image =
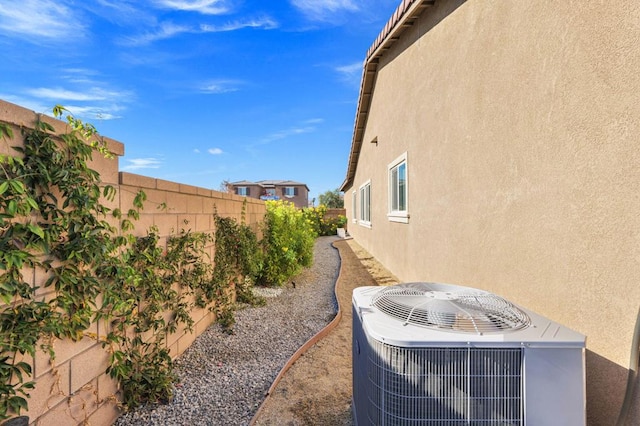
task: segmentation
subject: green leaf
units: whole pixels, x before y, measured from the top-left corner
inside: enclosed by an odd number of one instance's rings
[[[43,229],[40,226],[32,224],[30,224],[26,227],[33,233],[37,235],[41,238],[44,239],[45,237]]]
[[[13,217],[16,215],[17,209],[17,203],[15,200],[11,200],[8,204],[7,209],[7,213],[11,216],[9,217]]]
[[[4,194],[7,190],[9,186],[9,182],[7,181],[5,181],[0,184],[0,195]]]
[[[26,200],[27,203],[32,209],[37,210],[39,207],[37,203],[33,198],[29,197],[27,197]]]
[[[54,117],[59,118],[62,116],[64,111],[68,111],[66,108],[58,104],[54,106],[52,110]]]
[[[25,188],[23,183],[21,181],[15,180],[10,180],[9,183],[11,186],[14,192],[18,194],[22,194],[25,192]]]
[[[13,133],[11,128],[10,128],[8,124],[6,124],[2,123],[1,125],[0,123],[0,137],[3,137],[8,136],[9,138],[13,137]]]

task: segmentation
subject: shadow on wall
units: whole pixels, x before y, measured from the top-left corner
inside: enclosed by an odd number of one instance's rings
[[[614,425],[617,419],[624,397],[626,383],[629,370],[605,358],[590,350],[586,350],[586,357],[587,407],[587,424],[590,426],[607,426]],[[628,417],[630,419],[638,419],[640,405],[636,401]],[[613,419],[609,415],[605,418],[603,413],[613,413]]]

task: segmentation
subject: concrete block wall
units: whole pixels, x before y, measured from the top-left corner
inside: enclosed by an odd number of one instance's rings
[[[52,342],[56,353],[55,361],[46,354],[39,351],[35,358],[26,359],[32,366],[36,386],[29,399],[29,411],[20,413],[29,417],[30,424],[40,426],[73,425],[89,423],[94,426],[111,425],[120,413],[117,404],[117,385],[105,372],[108,365],[108,353],[94,337],[105,334],[105,324],[95,322],[87,332],[87,336],[78,342],[63,340]],[[160,244],[166,244],[167,238],[183,229],[199,232],[215,233],[214,213],[241,221],[245,201],[245,222],[258,232],[266,210],[263,201],[192,186],[119,171],[118,157],[124,155],[124,144],[105,137],[108,149],[115,155],[108,159],[96,154],[92,160],[91,167],[100,173],[102,182],[116,187],[117,195],[113,202],[104,201],[111,209],[118,208],[125,214],[133,205],[133,199],[140,190],[145,192],[147,199],[135,225],[134,234],[143,236],[151,226],[157,227],[160,237]],[[57,134],[66,132],[66,123],[0,100],[0,123],[8,124],[13,132],[13,139],[0,140],[0,154],[17,154],[11,147],[22,143],[22,128],[32,128],[39,118],[52,124]],[[196,309],[191,313],[195,322],[192,333],[182,329],[167,339],[167,344],[174,357],[182,353],[216,318],[207,309]],[[25,271],[25,277],[38,287],[47,278],[39,271]],[[214,255],[214,248],[212,243],[206,250],[212,260]],[[52,297],[52,292],[40,291],[43,297]]]

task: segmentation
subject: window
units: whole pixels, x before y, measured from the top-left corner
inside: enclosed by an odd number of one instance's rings
[[[354,190],[352,193],[352,220],[355,224],[357,221],[357,217],[358,219],[357,212],[357,192]]]
[[[297,188],[293,187],[285,187],[283,190],[284,196],[287,198],[292,198],[296,196],[298,191],[297,192]]]
[[[239,195],[244,196],[248,196],[249,194],[249,189],[246,187],[237,187],[236,190],[236,194]]]
[[[371,196],[371,187],[370,180],[363,185],[359,188],[360,196],[360,224],[364,226],[371,227],[371,204],[370,200]]]
[[[388,218],[390,221],[408,223],[409,216],[408,213],[408,191],[407,168],[407,156],[406,152],[388,165],[389,175],[389,203]]]

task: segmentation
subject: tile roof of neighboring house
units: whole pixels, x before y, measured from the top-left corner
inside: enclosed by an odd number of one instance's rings
[[[288,180],[263,180],[255,182],[248,181],[244,180],[245,181],[231,182],[230,184],[235,186],[244,185],[257,185],[265,187],[280,186],[288,185],[293,186],[303,186],[310,190],[306,184],[294,181]]]
[[[360,151],[374,86],[374,83],[380,57],[397,41],[404,30],[411,26],[427,7],[434,4],[436,0],[403,0],[369,49],[364,62],[360,91],[348,164],[346,178],[340,188],[341,192],[351,185],[354,177]]]

